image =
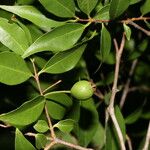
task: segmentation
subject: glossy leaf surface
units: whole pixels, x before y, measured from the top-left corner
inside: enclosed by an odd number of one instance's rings
[[[16,129],[15,138],[15,150],[36,150],[32,144],[27,140],[21,132],[21,131],[18,130],[20,129]]]
[[[130,3],[130,1],[128,0],[112,0],[110,4],[110,12],[109,10],[110,18],[113,19],[114,19],[121,15],[128,7]]]
[[[25,62],[20,56],[12,52],[7,51],[5,52],[1,52],[0,55],[0,82],[1,82],[8,85],[14,85],[19,84],[25,81],[32,76],[32,75]]]
[[[86,45],[83,45],[77,48],[74,48],[68,51],[61,52],[53,56],[47,63],[41,71],[42,72],[53,73],[51,74],[56,73],[62,73],[70,70],[75,67],[75,66],[80,59],[84,51]]]
[[[50,19],[45,16],[37,9],[33,6],[26,5],[22,6],[12,6],[0,5],[0,8],[15,14],[19,16],[32,22],[38,26],[46,30],[50,30],[52,27],[56,27],[61,25],[65,23],[63,22],[58,22]]]
[[[54,127],[58,128],[60,130],[65,133],[69,133],[74,127],[75,123],[75,121],[71,119],[65,119],[67,120],[62,120],[55,124]]]
[[[56,15],[56,16],[63,17],[74,17],[75,15],[75,5],[73,0],[51,0],[49,4],[49,0],[40,0],[40,3],[50,12]]]
[[[27,49],[23,55],[24,58],[29,56],[35,53],[41,52],[44,51],[51,51],[56,53],[57,52],[63,51],[71,48],[77,42],[81,35],[84,30],[85,26],[81,24],[77,23],[70,23],[57,28],[47,33],[40,37]],[[68,40],[69,38],[69,42]]]
[[[25,32],[22,30],[23,29],[16,24],[14,23],[9,23],[8,20],[4,19],[5,18],[0,18],[0,41],[7,47],[11,50],[15,52],[17,54],[22,55],[26,49],[27,49],[29,45],[28,46],[28,41],[27,41]]]
[[[28,101],[26,102],[16,109],[10,112],[6,113],[0,115],[0,120],[14,126],[25,126],[30,124],[36,121],[41,114],[43,110],[45,102],[43,97],[36,97],[36,98],[30,101]]]
[[[99,0],[77,0],[78,5],[82,12],[83,11],[85,14],[90,15],[91,12],[95,7],[98,1]]]

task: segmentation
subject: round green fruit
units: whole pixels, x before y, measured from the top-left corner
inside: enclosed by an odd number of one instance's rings
[[[76,99],[83,100],[87,99],[91,97],[92,97],[93,93],[94,93],[94,89],[92,87],[91,83],[89,81],[83,80],[81,81],[79,81],[75,83],[71,89],[71,92],[72,96],[76,98]]]

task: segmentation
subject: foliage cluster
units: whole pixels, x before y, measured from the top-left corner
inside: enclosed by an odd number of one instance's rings
[[[99,150],[112,150],[139,149],[148,150],[149,145],[150,125],[149,121],[150,117],[149,103],[150,97],[150,55],[149,51],[150,43],[150,22],[150,0],[23,0],[9,1],[0,1],[0,122],[0,147],[3,149],[27,150],[44,149],[58,149]],[[70,90],[74,84],[80,80],[87,80],[95,87],[94,94],[91,98],[84,100],[77,99],[74,97],[80,97],[80,92],[75,96],[71,95]]]

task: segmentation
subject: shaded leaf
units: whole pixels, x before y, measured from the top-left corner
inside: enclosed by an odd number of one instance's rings
[[[64,24],[64,22],[60,22],[52,20],[43,15],[40,11],[35,8],[35,7],[27,5],[21,6],[12,6],[0,5],[0,8],[15,14],[21,17],[30,21],[43,29],[48,30],[49,30],[53,27],[62,26],[60,25]]]
[[[68,108],[70,108],[72,105],[72,101],[70,97],[63,93],[59,93],[51,92],[52,93],[48,93],[45,95],[46,101],[47,99],[46,104],[48,108],[48,111],[51,117],[55,119],[59,119],[59,120],[63,118]]]
[[[72,48],[75,43],[77,42],[81,35],[84,30],[85,26],[81,24],[77,23],[69,23],[71,24],[67,24],[60,27],[56,28],[50,32],[49,32],[45,34],[39,38],[27,49],[23,55],[24,58],[29,56],[35,53],[45,51],[59,52],[62,51]],[[69,38],[69,43],[68,41]]]
[[[130,0],[130,5],[140,2],[142,0]]]
[[[106,5],[100,9],[94,17],[95,19],[102,20],[109,20],[110,19],[109,14],[110,5]]]
[[[131,34],[131,30],[129,26],[128,26],[124,23],[123,25],[125,33],[127,40],[130,40]]]
[[[115,108],[115,114],[119,125],[124,138],[125,141],[126,136],[126,132],[125,121],[121,112],[120,108],[116,105]]]
[[[132,124],[137,121],[140,117],[142,113],[142,109],[143,110],[141,106],[140,108],[139,108],[133,112],[125,118],[125,123],[128,124]]]
[[[36,121],[41,114],[42,113],[45,102],[43,97],[37,97],[32,100],[26,102],[21,105],[21,106],[14,110],[10,112],[6,113],[0,115],[0,120],[7,123],[11,125],[20,127],[21,126],[25,126],[30,124]]]
[[[113,19],[114,19],[121,15],[128,7],[130,3],[130,1],[128,0],[112,0],[110,4],[110,12],[109,10],[110,18]]]
[[[28,5],[26,4],[31,4],[36,0],[17,0],[17,4]]]
[[[104,25],[102,25],[101,33],[100,42],[100,53],[102,60],[102,62],[106,62],[104,61],[108,58],[111,48],[111,37],[109,33]]]
[[[56,15],[56,16],[63,17],[74,17],[75,15],[75,5],[73,0],[51,0],[49,5],[49,0],[39,0],[42,5],[50,12]]]
[[[32,75],[30,71],[27,67],[24,60],[18,55],[12,52],[7,51],[5,52],[1,52],[0,55],[0,82],[1,82],[8,85],[14,85],[19,84],[25,81],[32,76]]]
[[[43,133],[49,130],[49,127],[46,121],[44,120],[38,120],[38,122],[33,126],[35,130],[41,133]]]
[[[83,45],[77,48],[74,48],[68,51],[61,52],[55,55],[48,61],[44,67],[40,72],[40,73],[44,72],[51,73],[56,73],[56,74],[65,72],[70,70],[73,69],[80,59],[83,53],[86,46],[87,45]]]
[[[92,145],[94,145],[94,147],[101,150],[103,147],[105,143],[105,133],[104,128],[100,122],[97,129],[97,130],[92,140]]]
[[[14,23],[8,23],[8,20],[4,19],[5,18],[0,18],[0,41],[7,47],[16,53],[22,55],[26,49],[27,49],[29,45],[28,46],[28,41],[27,41],[25,32],[22,30],[23,29],[16,24]]]
[[[85,147],[91,142],[97,130],[99,122],[98,113],[94,104],[93,99],[88,99],[90,100],[82,101],[81,104],[80,113],[80,117],[78,125],[75,130],[75,133],[77,137],[80,144],[81,145]]]
[[[150,0],[146,0],[144,4],[142,5],[140,10],[141,10],[142,15],[144,15],[150,12]]]
[[[75,121],[71,119],[65,119],[67,120],[62,120],[57,123],[52,127],[55,127],[59,129],[59,130],[65,133],[67,133],[72,132],[70,131],[74,128],[75,122]]]
[[[95,7],[98,1],[99,0],[77,0],[78,5],[82,12],[83,11],[85,14],[90,15],[91,12]]]
[[[44,149],[48,141],[46,136],[43,134],[36,134],[35,139],[36,148],[39,149]]]
[[[15,150],[36,150],[32,144],[25,138],[21,132],[21,131],[18,130],[20,129],[16,129],[15,138]]]

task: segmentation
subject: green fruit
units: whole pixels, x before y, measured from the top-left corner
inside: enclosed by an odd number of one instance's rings
[[[71,89],[71,92],[72,96],[76,98],[76,99],[83,100],[87,99],[91,97],[92,97],[92,96],[94,92],[94,91],[90,82],[85,80],[81,80],[83,81],[79,81],[75,83]]]

